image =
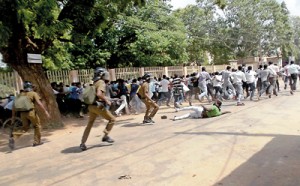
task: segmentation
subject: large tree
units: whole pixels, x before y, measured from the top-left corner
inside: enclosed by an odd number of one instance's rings
[[[288,18],[289,14],[284,3],[280,4],[275,0],[257,0],[253,1],[243,0],[225,0],[221,1],[211,0],[197,0],[197,6],[189,6],[184,9],[177,11],[176,15],[182,19],[188,31],[189,43],[188,49],[190,60],[197,61],[199,57],[201,58],[207,51],[212,57],[214,64],[223,63],[227,61],[231,58],[242,58],[252,56],[257,56],[264,57],[278,54],[279,49],[283,49],[283,57],[287,56],[291,51],[292,35],[290,24]],[[221,5],[216,6],[216,3],[221,3]]]
[[[67,42],[77,44],[81,42],[89,32],[91,33],[98,29],[106,20],[124,10],[127,5],[136,5],[145,2],[142,0],[125,0],[123,1],[115,0],[36,0],[1,0],[0,15],[0,51],[3,55],[3,61],[17,71],[23,80],[28,80],[38,87],[37,91],[42,97],[45,104],[51,115],[49,122],[38,108],[38,112],[44,124],[56,126],[61,126],[62,124],[59,111],[49,82],[44,72],[42,64],[29,64],[27,61],[27,53],[44,54],[49,49],[55,50],[60,47],[61,42]],[[114,12],[110,12],[111,9],[107,7],[113,7]]]
[[[293,16],[295,17],[291,17],[291,24],[293,32],[293,40],[294,45],[293,56],[295,56],[295,62],[296,60],[299,64],[300,62],[300,16]]]
[[[142,7],[127,7],[123,12],[113,19],[109,19],[104,28],[95,32],[93,36],[86,38],[94,38],[83,40],[84,45],[77,46],[71,51],[74,57],[73,61],[80,66],[93,67],[97,63],[106,65],[110,68],[134,66],[165,66],[179,64],[187,61],[186,45],[186,31],[181,21],[176,17],[171,14],[171,8],[166,3],[161,1],[150,0]]]

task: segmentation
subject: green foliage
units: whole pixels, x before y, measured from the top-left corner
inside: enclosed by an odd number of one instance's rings
[[[180,20],[174,16],[170,14],[170,8],[163,3],[154,3],[150,4],[142,9],[135,15],[128,17],[125,21],[127,24],[124,25],[124,29],[130,27],[136,28],[135,31],[136,41],[129,45],[129,52],[134,56],[133,62],[134,66],[164,66],[180,64],[187,61],[187,56],[186,49],[187,45],[186,34],[184,26]]]
[[[145,4],[144,0],[108,1],[92,0],[88,1],[74,0],[68,0],[64,1],[56,0],[2,0],[0,10],[0,51],[4,56],[4,60],[8,63],[12,64],[26,63],[26,59],[21,60],[17,60],[13,53],[12,48],[21,47],[19,50],[25,53],[38,53],[43,54],[46,68],[52,69],[63,68],[73,68],[77,64],[73,64],[72,49],[77,49],[83,43],[86,48],[92,46],[89,40],[93,39],[97,34],[101,28],[105,28],[106,24],[121,12],[129,6],[136,6]],[[95,50],[85,54],[90,58],[82,60],[83,56],[76,58],[75,62],[84,63],[103,63],[110,54],[106,51],[95,52]],[[16,55],[27,56],[21,53]]]
[[[73,63],[71,59],[72,59],[72,57],[69,51],[69,49],[73,47],[73,44],[71,43],[65,43],[58,40],[54,40],[56,41],[53,41],[53,45],[47,49],[44,53],[43,57],[44,67],[49,70],[68,69],[73,69],[74,64]]]
[[[291,25],[293,32],[293,51],[292,55],[295,56],[295,62],[296,60],[299,64],[300,62],[300,18],[299,16],[295,17],[297,16],[293,17],[291,17]]]
[[[212,56],[212,63],[217,64],[227,63],[229,59],[253,56],[262,56],[281,55],[285,58],[292,54],[300,57],[299,50],[299,34],[296,19],[289,20],[289,12],[284,2],[280,4],[275,0],[197,0],[197,6],[191,6],[172,12],[166,1],[152,0],[100,0],[83,1],[79,0],[2,0],[0,10],[0,51],[3,55],[5,62],[12,64],[26,63],[19,60],[27,53],[42,53],[45,69],[66,69],[93,68],[97,66],[106,66],[111,68],[129,66],[165,66],[193,62],[200,64],[208,63],[208,56]],[[14,53],[18,47],[19,54]]]
[[[98,53],[97,57],[97,61],[90,60],[87,64],[90,66],[98,64],[103,64],[106,60],[106,65],[111,68],[129,66],[162,66],[180,64],[187,60],[186,47],[186,34],[184,26],[180,21],[180,20],[170,14],[170,8],[165,3],[157,1],[148,1],[145,7],[140,8],[130,7],[126,8],[123,13],[110,20],[103,29],[99,30],[92,36],[86,40],[84,40],[82,45],[72,51],[73,55],[78,57],[90,51],[94,53]],[[86,43],[89,47],[85,47]]]
[[[270,56],[279,55],[278,50],[281,47],[283,56],[286,56],[292,52],[292,32],[289,20],[288,11],[284,3],[280,4],[274,0],[257,0],[253,1],[243,0],[228,0],[224,1],[206,0],[197,0],[197,6],[189,6],[184,9],[174,12],[176,16],[182,19],[188,31],[189,44],[188,49],[190,61],[201,62],[207,52],[212,56],[214,64],[226,63],[228,59],[241,58],[252,56]]]

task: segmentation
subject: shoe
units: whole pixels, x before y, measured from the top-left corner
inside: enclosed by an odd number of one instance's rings
[[[156,122],[151,119],[153,118],[149,118],[149,120],[151,123],[155,123]]]
[[[244,106],[246,104],[242,103],[237,103],[237,106]]]
[[[291,89],[290,94],[293,95],[293,91]]]
[[[80,144],[80,149],[83,151],[87,150],[87,148],[85,144]]]
[[[269,98],[271,98],[271,94],[270,93]]]
[[[189,106],[192,106],[192,104],[193,103],[189,102]]]
[[[143,124],[153,124],[148,118],[147,120],[143,120]]]
[[[39,146],[43,144],[43,142],[39,142],[41,143],[33,143],[32,147],[33,146],[34,147]]]
[[[120,118],[121,114],[116,112],[115,110],[114,113],[118,118],[119,116]]]
[[[102,142],[114,143],[114,140],[108,136],[104,136],[102,139]]]

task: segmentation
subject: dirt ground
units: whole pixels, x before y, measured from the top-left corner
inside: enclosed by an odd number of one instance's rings
[[[64,118],[66,128],[53,130],[43,130],[43,145],[36,147],[31,147],[33,132],[19,137],[16,141],[16,149],[11,152],[7,146],[7,138],[1,134],[0,145],[0,185],[122,185],[167,185],[224,186],[276,186],[289,185],[293,186],[300,185],[300,154],[300,125],[299,118],[300,108],[297,104],[300,100],[300,92],[296,92],[292,97],[286,89],[270,99],[266,97],[259,101],[252,102],[244,99],[245,106],[236,107],[234,101],[224,101],[222,109],[233,113],[210,119],[190,119],[175,121],[169,120],[174,117],[188,112],[175,113],[173,108],[162,106],[155,118],[156,123],[152,125],[142,125],[143,114],[117,117],[118,120],[110,136],[117,141],[112,145],[100,142],[105,121],[98,119],[93,128],[87,142],[88,150],[83,152],[79,148],[80,140],[87,121],[87,115],[84,119]],[[167,115],[169,119],[161,119],[161,115]],[[194,105],[201,105],[198,101]]]

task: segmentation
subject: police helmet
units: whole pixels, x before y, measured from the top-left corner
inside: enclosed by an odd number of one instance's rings
[[[23,83],[23,87],[24,91],[27,91],[28,92],[33,90],[33,86],[31,82],[30,81],[26,81]]]
[[[98,81],[99,79],[108,80],[108,81],[110,80],[110,76],[109,73],[105,68],[101,67],[97,67],[94,71],[94,76],[92,80],[94,81]]]
[[[145,73],[143,77],[141,78],[144,79],[146,81],[150,80],[151,74],[149,73]]]

